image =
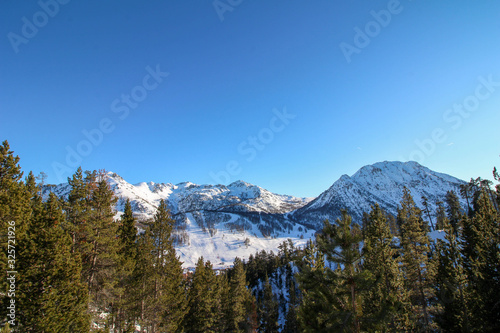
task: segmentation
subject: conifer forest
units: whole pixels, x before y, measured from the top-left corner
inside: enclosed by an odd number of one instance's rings
[[[175,249],[172,235],[175,225],[165,202],[161,202],[153,219],[141,222],[140,231],[129,201],[118,220],[114,208],[117,198],[107,182],[104,171],[84,171],[80,169],[68,178],[69,194],[63,197],[42,194],[43,178],[22,171],[19,158],[5,140],[0,147],[1,296],[1,332],[371,332],[500,332],[500,185],[476,178],[463,185],[458,193],[450,191],[437,202],[437,211],[431,212],[418,208],[410,192],[405,188],[395,217],[387,213],[376,204],[356,222],[345,210],[336,221],[323,220],[323,227],[305,246],[296,247],[291,240],[283,242],[276,253],[261,251],[244,260],[237,258],[230,269],[215,269],[212,263],[200,257],[193,272],[184,270]],[[430,237],[431,230],[442,230],[443,237],[436,239]],[[493,179],[500,181],[500,174],[494,168]],[[459,201],[464,199],[468,202],[465,210]]]

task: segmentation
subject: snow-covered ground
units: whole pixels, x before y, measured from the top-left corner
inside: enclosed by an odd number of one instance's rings
[[[198,258],[202,256],[205,260],[209,260],[215,268],[223,268],[232,266],[233,262],[236,257],[246,260],[252,254],[265,250],[266,252],[273,251],[277,253],[279,245],[288,239],[292,240],[295,246],[304,246],[308,240],[314,237],[315,230],[310,229],[306,231],[304,227],[296,224],[290,233],[286,232],[276,237],[264,237],[256,225],[252,224],[252,229],[239,232],[226,227],[224,225],[235,221],[239,216],[233,215],[231,220],[218,226],[217,231],[213,236],[201,229],[195,221],[191,214],[187,214],[188,221],[186,230],[189,236],[189,240],[186,244],[176,247],[177,254],[183,262],[183,268],[189,268],[194,267]]]

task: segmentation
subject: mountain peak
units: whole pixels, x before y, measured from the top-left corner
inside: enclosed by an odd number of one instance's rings
[[[251,184],[242,180],[237,180],[228,185],[228,187],[250,187],[257,186],[252,184]]]
[[[402,197],[404,186],[409,189],[417,205],[420,205],[422,196],[426,196],[429,201],[429,211],[434,212],[436,208],[436,201],[443,198],[448,191],[454,191],[458,193],[460,185],[464,183],[463,181],[448,175],[435,172],[416,162],[385,161],[364,166],[350,177],[346,175],[341,176],[330,188],[308,204],[294,212],[297,221],[307,221],[313,225],[318,223],[325,219],[334,220],[339,217],[341,209],[347,209],[348,213],[352,216],[354,221],[360,222],[364,212],[369,212],[372,205],[378,203],[387,213],[397,215],[397,208]]]

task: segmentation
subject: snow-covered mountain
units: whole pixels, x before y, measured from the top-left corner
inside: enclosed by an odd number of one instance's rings
[[[290,237],[296,244],[303,244],[314,235],[315,230],[306,228],[301,224],[289,222],[285,215],[309,203],[314,198],[300,198],[272,193],[258,186],[241,181],[237,181],[228,185],[199,185],[188,182],[178,184],[145,182],[131,184],[115,173],[108,171],[108,181],[118,200],[115,207],[118,217],[123,213],[125,202],[129,198],[134,214],[139,222],[139,228],[149,219],[153,218],[160,200],[164,199],[176,223],[174,234],[176,249],[186,267],[194,267],[199,256],[204,256],[205,260],[210,260],[216,268],[231,265],[235,257],[246,258],[258,251],[265,250],[276,250],[279,244]],[[61,197],[67,197],[71,187],[66,183],[46,186],[45,194],[51,191]]]
[[[173,215],[204,211],[217,212],[282,214],[301,207],[312,199],[300,198],[290,196],[274,194],[260,187],[241,181],[234,182],[229,185],[199,185],[188,182],[177,184],[144,182],[132,185],[115,173],[110,172],[108,175],[110,184],[114,192],[120,199],[117,205],[117,210],[122,211],[126,200],[129,199],[133,205],[134,212],[143,218],[153,217],[160,200],[165,199],[170,210]]]
[[[445,174],[435,172],[414,162],[382,162],[363,167],[351,177],[344,175],[327,190],[314,199],[274,194],[258,186],[241,181],[234,182],[229,185],[199,185],[187,182],[175,185],[168,183],[145,183],[131,184],[115,173],[108,172],[109,184],[119,199],[116,205],[117,217],[123,212],[125,201],[129,199],[136,217],[142,222],[153,217],[160,200],[165,199],[176,224],[174,235],[177,242],[176,249],[186,267],[193,267],[199,256],[203,256],[217,267],[231,265],[235,257],[246,258],[257,251],[266,250],[276,250],[279,244],[288,238],[292,239],[297,246],[303,245],[321,226],[324,219],[334,220],[340,216],[340,209],[346,209],[352,215],[354,221],[360,222],[363,212],[368,212],[371,205],[377,203],[389,213],[395,215],[405,186],[410,190],[417,204],[421,205],[421,196],[427,196],[431,212],[435,212],[436,200],[443,200],[447,191],[452,190],[458,192],[459,186],[463,181]],[[45,191],[52,191],[61,197],[66,197],[70,189],[68,184],[46,186]]]
[[[425,196],[428,200],[429,209],[432,217],[436,209],[436,201],[443,201],[447,191],[454,191],[459,195],[459,186],[465,182],[454,177],[441,173],[435,172],[415,162],[390,162],[386,161],[363,167],[350,177],[346,175],[341,176],[331,187],[308,204],[292,213],[293,219],[312,227],[317,228],[322,226],[322,220],[327,219],[333,221],[340,216],[340,209],[346,209],[356,222],[360,222],[363,212],[369,212],[372,205],[378,203],[382,209],[393,215],[397,215],[397,208],[403,194],[403,188],[408,187],[417,205],[422,208],[422,197]]]

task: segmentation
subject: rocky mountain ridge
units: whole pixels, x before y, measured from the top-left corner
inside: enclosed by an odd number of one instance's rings
[[[246,258],[252,253],[263,250],[276,250],[278,245],[287,238],[291,238],[297,245],[305,244],[321,226],[324,219],[332,221],[339,217],[341,209],[346,209],[352,216],[354,221],[360,223],[363,212],[369,212],[372,204],[378,203],[384,210],[393,215],[397,214],[397,207],[402,197],[403,188],[407,187],[412,194],[417,205],[421,206],[422,196],[427,197],[431,213],[435,211],[436,200],[443,200],[447,191],[459,192],[459,186],[465,182],[454,177],[433,171],[415,162],[381,162],[363,167],[352,176],[344,175],[316,198],[299,198],[291,196],[274,194],[258,186],[241,181],[237,181],[228,185],[199,185],[188,182],[178,184],[145,182],[132,185],[115,173],[109,171],[108,178],[111,188],[119,199],[115,207],[118,216],[122,213],[126,199],[130,200],[135,215],[139,221],[144,222],[153,217],[160,200],[165,199],[176,224],[174,235],[176,242],[176,249],[187,267],[193,266],[198,257],[202,255],[219,267],[231,264],[236,256]],[[71,187],[67,184],[46,186],[45,192],[52,191],[61,197],[67,196]]]

